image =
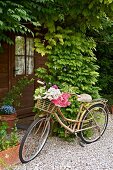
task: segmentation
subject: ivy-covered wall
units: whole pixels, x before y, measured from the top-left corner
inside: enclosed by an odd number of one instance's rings
[[[59,85],[65,82],[73,86],[78,87],[78,93],[87,93],[91,94],[94,98],[98,97],[98,89],[100,89],[94,85],[97,81],[98,74],[97,69],[98,71],[98,67],[96,64],[96,58],[93,52],[95,50],[96,44],[92,38],[88,38],[83,34],[79,32],[77,32],[73,29],[65,28],[67,29],[62,29],[61,27],[57,27],[56,32],[52,33],[47,32],[43,37],[43,41],[41,42],[39,38],[35,39],[35,41],[36,51],[41,53],[42,55],[47,54],[48,56],[48,61],[46,64],[48,69],[40,68],[38,68],[36,72],[38,77],[39,77],[43,78],[46,82],[50,82]],[[47,44],[45,47],[44,41],[46,40]]]

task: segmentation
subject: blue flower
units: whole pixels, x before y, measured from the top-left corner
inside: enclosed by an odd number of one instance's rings
[[[1,106],[0,110],[0,114],[12,114],[16,112],[15,108],[12,106],[8,105],[4,105],[2,106]]]

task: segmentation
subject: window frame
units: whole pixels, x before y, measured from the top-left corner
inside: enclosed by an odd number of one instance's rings
[[[34,39],[33,37],[27,36],[23,35],[25,36],[21,35],[15,35],[15,53],[14,51],[15,59],[15,75],[18,76],[26,75],[30,75],[34,74],[34,66],[35,68],[34,59],[34,54],[35,54],[34,50],[33,51],[33,54],[32,55],[28,54],[27,53],[27,39],[32,39],[33,41],[33,43],[34,44]],[[24,38],[24,54],[19,55],[17,54],[16,53],[16,37],[19,37],[17,36]],[[22,56],[24,59],[24,69],[23,73],[19,73],[18,75],[17,71],[18,73],[18,69],[16,67],[16,55],[17,57]],[[32,73],[29,73],[28,69],[29,70],[28,68],[27,70],[27,58],[32,58],[33,60],[33,66],[31,67],[32,71]],[[33,48],[34,49],[34,45],[33,45]],[[29,47],[30,49],[30,46]]]

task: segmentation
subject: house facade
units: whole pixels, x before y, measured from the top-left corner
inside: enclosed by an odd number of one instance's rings
[[[25,76],[26,76],[30,79],[34,77],[34,73],[36,68],[40,67],[44,67],[45,61],[46,61],[46,57],[41,57],[40,54],[36,53],[34,50],[34,40],[32,36],[21,35],[17,35],[11,34],[10,36],[14,43],[13,45],[10,45],[6,43],[2,43],[3,51],[4,52],[0,53],[0,101],[4,97],[7,92],[11,89],[13,85],[15,85],[18,80]],[[21,101],[21,105],[19,109],[17,109],[17,113],[18,117],[25,117],[30,115],[34,113],[32,111],[34,104],[33,96],[34,92],[34,91],[37,85],[36,81],[35,81],[25,89],[22,95]]]

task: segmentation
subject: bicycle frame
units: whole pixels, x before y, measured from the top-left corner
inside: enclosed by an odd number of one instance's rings
[[[58,121],[60,125],[64,127],[64,128],[72,133],[81,131],[79,129],[79,128],[82,118],[86,110],[85,110],[81,113],[82,110],[84,106],[83,103],[80,108],[80,110],[78,114],[77,113],[77,118],[75,120],[67,118],[66,118],[59,107],[57,107],[56,112],[51,113],[55,116],[55,117],[57,121]],[[64,121],[74,123],[72,128],[69,127],[64,123],[63,122],[60,118],[60,115],[62,117]]]
[[[60,107],[54,105],[53,110],[52,108],[51,113],[49,109],[51,106],[51,101],[50,104],[48,104],[47,110],[41,109],[43,111],[49,114],[53,114],[58,122],[59,122],[59,124],[65,128],[67,130],[72,133],[76,133],[80,131],[92,128],[93,126],[91,127],[86,128],[82,129],[80,129],[80,125],[82,121],[84,115],[87,110],[88,112],[88,108],[92,105],[95,104],[100,103],[104,104],[106,108],[106,102],[108,102],[104,99],[99,99],[95,100],[91,101],[92,102],[87,104],[90,104],[89,107],[86,107],[84,103],[81,104],[79,111],[77,114],[77,118],[75,120],[71,119],[65,117],[60,108]],[[61,119],[61,118],[66,122],[70,122],[72,127],[70,127],[64,123]],[[87,120],[85,120],[86,123],[92,119],[92,118],[94,119],[93,117]],[[39,80],[38,83],[44,85],[45,83],[43,82],[39,83],[41,82]],[[72,95],[76,96],[78,96],[76,95],[78,94],[74,93],[69,95],[74,96]],[[54,111],[54,107],[56,108]],[[97,125],[95,126],[94,127],[99,126]],[[45,105],[44,103],[43,106]],[[96,121],[95,122],[96,124]]]
[[[87,128],[81,129],[80,128],[80,124],[82,121],[82,119],[85,113],[88,109],[87,106],[86,108],[83,102],[80,107],[80,109],[77,115],[77,118],[75,120],[73,119],[66,118],[59,107],[58,106],[56,112],[51,113],[55,116],[55,117],[57,121],[58,121],[61,126],[62,126],[67,130],[72,133],[76,133],[84,130],[90,129],[94,127],[95,127],[97,126],[92,126]],[[62,117],[64,121],[73,123],[73,124],[72,128],[69,127],[64,123],[63,122],[60,118],[60,116]],[[99,99],[97,102],[95,100],[90,106],[94,105],[92,104],[103,103],[106,107],[106,101],[101,101],[101,103]],[[87,122],[93,118],[89,119],[86,121]],[[83,110],[84,107],[84,112]]]

